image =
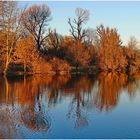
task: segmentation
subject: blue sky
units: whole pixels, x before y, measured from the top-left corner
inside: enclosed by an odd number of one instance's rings
[[[76,1],[29,1],[23,1],[25,2],[20,2],[20,5],[25,6],[23,5],[28,4],[28,6],[35,4],[46,4],[50,7],[52,14],[52,21],[50,21],[50,25],[49,25],[52,29],[56,28],[57,32],[64,35],[69,33],[69,27],[67,22],[69,17],[75,17],[75,9],[78,7],[89,10],[90,14],[90,18],[88,22],[85,27],[87,28],[90,27],[95,28],[99,25],[102,24],[106,26],[112,27],[116,27],[117,28],[123,42],[125,45],[128,40],[130,36],[135,36],[140,42],[140,1],[133,2],[133,1],[129,2],[125,1],[117,1],[119,2],[111,1],[106,2],[104,1]]]

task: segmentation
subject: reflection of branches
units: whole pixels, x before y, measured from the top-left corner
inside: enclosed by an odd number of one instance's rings
[[[111,73],[101,73],[99,76],[99,90],[95,99],[94,102],[97,107],[101,112],[104,108],[106,110],[110,110],[112,108],[116,106],[119,98],[119,96],[123,87],[126,86],[127,79],[127,75],[123,74]]]
[[[75,121],[75,127],[78,128],[84,127],[88,125],[87,116],[86,112],[85,112],[81,110],[81,106],[80,106],[79,102],[75,102],[74,100],[70,103],[69,108],[69,110],[67,114],[68,119],[70,119],[73,114],[76,120]]]
[[[48,91],[47,95],[48,97],[48,104],[50,105],[54,104],[53,105],[58,103],[58,101],[61,101],[61,96],[62,98],[61,93],[65,87],[70,78],[70,76],[55,76],[51,79],[53,80],[48,84],[48,89],[47,87]]]
[[[36,101],[33,107],[31,108],[26,108],[22,110],[22,112],[21,117],[23,122],[27,127],[28,128],[29,128],[34,131],[48,131],[49,127],[50,129],[51,122],[50,124],[50,119],[48,118],[47,113],[44,109],[47,109],[45,108],[44,108],[42,103],[43,103],[42,101],[44,97],[43,98],[42,94],[38,94],[36,97],[36,98],[35,102]]]
[[[24,123],[26,127],[27,125],[27,128],[29,128],[34,131],[47,131],[50,127],[50,122],[45,118],[43,113],[41,112],[35,112],[32,110],[27,110],[23,112],[22,115],[22,120]]]
[[[19,110],[15,107],[9,106],[11,105],[7,106],[5,106],[5,105],[1,107],[0,112],[0,138],[14,138],[16,134],[18,137],[18,132],[19,134],[18,130],[17,125],[21,124],[21,115]],[[21,137],[22,133],[21,135],[21,132],[19,136]]]
[[[136,95],[137,91],[140,87],[140,81],[139,83],[140,75],[134,75],[130,77],[129,78],[129,79],[127,83],[126,90],[129,95],[129,96],[132,100]]]
[[[34,80],[34,79],[27,78],[25,82],[21,80],[12,82],[5,79],[6,80],[5,85],[6,83],[6,87],[4,93],[5,94],[6,94],[5,98],[7,99],[4,103],[8,104],[7,105],[7,109],[4,110],[5,112],[0,111],[0,120],[6,124],[6,126],[8,122],[8,127],[3,128],[4,130],[4,132],[2,131],[4,136],[9,135],[7,134],[12,135],[7,138],[13,137],[15,136],[16,130],[17,129],[16,126],[17,124],[26,126],[27,128],[32,130],[35,131],[47,131],[50,127],[51,124],[46,111],[45,112],[46,108],[44,108],[42,100],[43,100],[44,96],[43,96],[41,88],[43,88],[43,86],[38,86],[38,84]],[[13,107],[18,101],[18,107],[12,112],[13,110],[14,109],[10,108],[11,100]],[[9,98],[9,95],[11,95],[15,98]],[[3,113],[5,117],[3,117]],[[11,131],[11,133],[9,132],[7,131]],[[21,108],[20,109],[20,110],[17,109]],[[7,97],[8,94],[8,99]]]
[[[93,81],[89,79],[86,77],[80,77],[79,79],[74,82],[72,79],[73,83],[74,84],[69,84],[68,88],[67,89],[66,91],[65,89],[65,94],[71,96],[72,98],[72,100],[69,106],[69,110],[66,117],[71,118],[72,115],[74,115],[75,121],[75,127],[78,128],[84,127],[88,125],[87,114],[84,109],[86,108],[84,107],[88,107],[88,105],[91,101],[90,102],[91,98],[90,99],[91,95],[91,91],[94,79]]]
[[[138,75],[130,77],[129,80],[127,75],[122,73],[121,74],[117,73],[100,73],[97,80],[95,80],[95,77],[81,76],[73,76],[72,78],[64,76],[46,76],[46,78],[43,76],[30,77],[26,79],[25,83],[23,79],[15,81],[0,79],[0,92],[1,90],[0,99],[0,107],[2,108],[0,111],[0,133],[0,137],[4,138],[7,137],[11,138],[15,136],[17,132],[17,128],[19,130],[16,126],[17,125],[23,126],[30,130],[38,132],[39,131],[48,131],[51,125],[51,119],[50,119],[47,111],[47,107],[53,105],[57,105],[63,100],[67,99],[69,106],[67,115],[68,119],[73,119],[74,124],[75,128],[87,127],[88,123],[88,115],[86,111],[93,108],[95,106],[101,111],[107,111],[114,108],[118,104],[120,95],[122,90],[126,90],[129,97],[135,97],[137,90],[140,86],[140,82],[139,81],[140,77]],[[3,108],[6,103],[7,107]],[[4,84],[9,83],[6,85]]]

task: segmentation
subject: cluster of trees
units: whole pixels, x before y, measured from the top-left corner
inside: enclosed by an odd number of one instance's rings
[[[73,69],[86,68],[95,68],[101,71],[110,71],[129,72],[134,73],[140,71],[140,52],[137,47],[138,47],[138,43],[134,37],[130,38],[130,40],[126,46],[123,46],[119,35],[116,29],[109,28],[102,25],[99,26],[95,29],[89,28],[87,29],[83,27],[89,19],[89,13],[86,9],[77,8],[75,12],[76,16],[74,19],[69,18],[68,22],[70,29],[70,36],[63,36],[57,33],[55,29],[53,30],[49,28],[49,24],[51,20],[51,11],[47,5],[33,5],[30,7],[25,7],[24,9],[20,9],[16,1],[5,1],[1,0],[0,3],[0,73],[6,74],[11,72],[36,73],[50,73],[54,72],[58,73],[69,72]]]

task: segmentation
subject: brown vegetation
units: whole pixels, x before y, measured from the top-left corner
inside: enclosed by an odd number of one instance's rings
[[[123,46],[119,35],[116,29],[109,28],[102,25],[99,26],[95,29],[89,28],[85,29],[83,25],[86,24],[89,19],[89,13],[86,9],[77,8],[75,12],[76,16],[72,21],[70,17],[68,21],[70,28],[71,36],[63,36],[59,34],[54,30],[47,28],[50,20],[51,20],[51,11],[47,5],[33,5],[24,9],[19,11],[18,4],[16,1],[0,1],[0,66],[0,73],[6,74],[9,73],[23,73],[21,74],[30,73],[63,73],[61,74],[68,73],[74,68],[78,70],[85,69],[93,67],[100,71],[113,72],[113,71],[130,73],[131,74],[136,73],[140,71],[140,52],[137,46],[137,41],[133,38],[131,38],[127,45]]]
[[[124,55],[123,54],[123,50],[121,45],[121,41],[119,36],[116,30],[117,29],[104,28],[104,26],[100,25],[102,26],[97,27],[97,31],[99,36],[99,41],[100,41],[98,53],[98,62],[99,68],[103,71],[124,71],[127,65],[127,61]]]

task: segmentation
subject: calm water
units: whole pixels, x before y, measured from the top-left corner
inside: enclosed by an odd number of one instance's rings
[[[44,75],[25,78],[16,79],[12,78],[8,79],[0,77],[0,138],[140,138],[140,75],[136,75],[131,78],[124,74],[117,74],[113,73],[107,74],[102,72],[98,77],[90,76],[48,76]]]

